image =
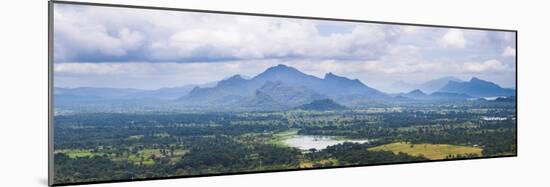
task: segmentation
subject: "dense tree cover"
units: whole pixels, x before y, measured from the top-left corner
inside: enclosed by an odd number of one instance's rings
[[[345,143],[327,147],[327,148],[320,151],[313,152],[309,153],[309,156],[315,159],[328,159],[332,158],[338,160],[341,165],[357,165],[380,164],[387,163],[404,162],[423,161],[427,160],[426,158],[407,155],[408,154],[402,153],[394,154],[393,152],[387,151],[371,151],[367,149],[373,146],[372,145],[366,144],[362,144],[345,142]]]
[[[122,179],[128,179],[135,178],[132,172],[136,169],[133,165],[122,162],[113,162],[108,158],[103,156],[85,157],[73,159],[64,154],[60,153],[54,155],[54,162],[55,166],[54,169],[55,181],[67,183],[89,181],[98,181]]]
[[[499,153],[515,153],[516,149],[516,133],[515,122],[508,121],[496,122],[492,124],[484,124],[476,125],[469,123],[458,125],[443,125],[439,124],[423,126],[418,126],[403,128],[384,128],[378,125],[372,126],[363,126],[359,125],[345,126],[305,127],[299,132],[303,134],[329,135],[336,136],[344,136],[354,138],[368,138],[377,139],[379,143],[385,143],[399,141],[404,141],[414,143],[452,144],[475,146],[480,146],[484,149],[483,154],[487,156],[495,155]]]
[[[357,118],[355,115],[352,120],[333,120],[317,122],[317,125],[308,125],[301,127],[300,134],[305,134],[335,136],[342,136],[350,138],[365,139],[363,138],[375,139],[382,144],[389,142],[402,141],[414,143],[453,144],[483,147],[483,156],[492,156],[504,153],[509,154],[516,154],[516,123],[515,106],[508,103],[488,102],[483,102],[473,110],[471,105],[452,105],[448,107],[439,107],[433,106],[427,109],[427,106],[416,108],[409,108],[402,112],[392,112],[380,113],[369,115],[372,118]],[[491,120],[482,120],[488,116],[497,116],[504,117],[507,119]]]
[[[266,169],[289,168],[298,168],[300,151],[294,148],[278,147],[267,144],[260,144],[246,145],[240,144],[226,137],[214,137],[200,140],[194,143],[194,146],[190,147],[190,153],[182,158],[179,162],[175,164],[175,169],[184,169],[187,174],[205,174],[214,172],[219,173],[254,171],[260,168]]]
[[[299,149],[262,144],[251,146],[242,145],[222,137],[214,137],[201,140],[203,144],[199,144],[191,149],[190,153],[182,157],[180,161],[172,165],[167,162],[161,162],[162,158],[156,158],[157,164],[150,166],[135,164],[125,161],[113,161],[106,155],[75,158],[71,158],[61,152],[54,155],[56,183],[67,183],[91,181],[101,181],[123,179],[129,179],[172,176],[177,175],[194,175],[224,173],[229,173],[300,168],[299,165],[301,161],[307,161],[314,162],[327,159],[337,160],[340,164],[314,165],[314,167],[361,165],[417,161],[422,161],[428,159],[408,155],[403,153],[396,154],[386,151],[369,151],[368,148],[373,146],[367,144],[347,143],[334,145],[320,151],[314,151],[303,154]]]
[[[385,106],[329,111],[244,112],[210,113],[80,113],[54,116],[55,181],[59,183],[189,175],[289,169],[305,167],[318,167],[373,164],[416,161],[426,160],[426,158],[413,156],[402,153],[396,154],[385,151],[369,151],[369,147],[395,142],[427,143],[478,146],[483,149],[483,156],[512,155],[516,153],[516,114],[515,105],[505,102],[469,102],[465,103],[445,103],[437,105],[430,103],[419,103],[408,105]],[[370,139],[370,143],[364,144],[347,143],[330,146],[326,149],[305,151],[290,147],[273,144],[275,133],[296,129],[300,135],[324,135],[355,139]],[[454,155],[446,159],[468,158],[474,155]]]

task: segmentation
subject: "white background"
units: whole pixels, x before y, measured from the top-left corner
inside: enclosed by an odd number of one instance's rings
[[[549,186],[548,178],[550,125],[548,116],[550,69],[549,62],[550,28],[548,19],[543,19],[550,17],[549,5],[535,3],[526,1],[484,1],[464,0],[453,2],[437,0],[428,1],[388,0],[373,2],[362,0],[303,1],[293,0],[232,0],[226,1],[204,0],[175,0],[167,1],[127,0],[123,1],[107,0],[93,2],[126,4],[263,13],[382,21],[512,29],[519,30],[518,56],[519,69],[519,157],[509,158],[413,164],[322,170],[181,179],[96,185],[91,186],[242,186],[388,186],[405,185],[414,186]],[[21,1],[12,0],[3,2],[0,12],[0,56],[0,114],[0,186],[47,186],[47,0]]]

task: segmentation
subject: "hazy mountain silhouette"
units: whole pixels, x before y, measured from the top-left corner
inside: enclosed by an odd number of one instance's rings
[[[496,84],[492,82],[479,79],[480,78],[473,77],[470,81],[464,82],[459,82],[451,81],[438,91],[439,92],[457,93],[466,94],[475,97],[481,97],[502,96],[512,96],[516,94],[514,89],[503,88]]]
[[[295,68],[281,64],[271,67],[251,78],[245,78],[240,75],[234,75],[222,80],[199,86],[190,85],[181,87],[165,88],[154,90],[146,90],[126,88],[96,88],[92,87],[70,88],[54,88],[54,99],[57,104],[70,105],[91,104],[100,103],[105,104],[130,102],[134,104],[147,103],[156,103],[161,100],[174,103],[183,106],[204,106],[210,108],[222,107],[226,108],[241,107],[270,110],[275,109],[288,109],[300,107],[311,108],[320,108],[336,106],[332,104],[351,106],[365,106],[373,103],[418,101],[425,102],[434,102],[450,100],[464,100],[476,97],[515,96],[515,90],[501,87],[494,83],[476,78],[463,82],[455,77],[444,77],[426,82],[417,86],[422,87],[405,93],[387,94],[365,85],[359,79],[352,79],[329,72],[322,78],[306,74]],[[444,84],[441,88],[434,92],[425,92]]]
[[[405,94],[400,95],[408,98],[419,99],[423,99],[427,97],[428,95],[422,91],[418,89],[416,89],[414,90],[409,92]]]
[[[456,77],[452,76],[446,76],[448,77],[443,77],[436,79],[430,80],[423,83],[418,84],[414,84],[403,81],[399,81],[392,83],[393,91],[401,92],[404,92],[417,89],[422,91],[425,93],[431,93],[435,92],[445,86],[449,81],[462,82],[462,80]]]
[[[347,108],[337,103],[330,99],[323,99],[321,100],[316,100],[310,103],[299,106],[297,109],[308,110],[316,110],[320,111],[329,110],[341,110]]]
[[[208,104],[239,104],[249,106],[255,103],[264,105],[274,102],[274,105],[294,106],[304,104],[311,101],[324,98],[341,99],[345,100],[346,98],[351,96],[366,99],[374,99],[389,98],[387,95],[362,83],[356,79],[352,80],[345,77],[335,75],[332,73],[327,73],[323,79],[303,73],[295,68],[280,64],[269,68],[263,72],[250,79],[245,79],[238,75],[225,80],[219,81],[215,87],[205,88],[195,87],[188,95],[181,98],[180,101],[188,103],[201,105]]]
[[[287,85],[280,81],[272,82],[274,81],[267,81],[262,87],[257,90],[254,97],[249,101],[244,104],[247,106],[262,106],[266,107],[273,106],[278,107],[283,106],[290,107],[304,104],[309,103],[313,101],[326,98],[326,97],[319,94],[314,91],[303,86],[293,86]]]
[[[89,87],[67,88],[54,87],[54,99],[57,104],[74,104],[90,102],[101,102],[137,100],[173,100],[189,93],[193,86],[183,86],[181,87],[162,88],[154,90],[147,90],[127,88],[105,88]]]

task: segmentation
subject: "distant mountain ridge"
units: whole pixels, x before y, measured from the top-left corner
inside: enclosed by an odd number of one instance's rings
[[[503,88],[496,84],[492,82],[479,79],[480,78],[473,77],[470,81],[464,82],[459,82],[451,81],[441,88],[438,92],[457,93],[466,94],[475,97],[481,97],[502,96],[515,96],[515,89]]]
[[[173,107],[177,106],[186,108],[190,107],[219,108],[243,108],[255,110],[270,110],[289,109],[303,107],[320,107],[341,105],[347,107],[364,106],[400,102],[430,102],[471,100],[475,98],[515,96],[515,90],[501,87],[497,84],[474,77],[469,81],[453,81],[454,77],[445,77],[426,82],[426,84],[437,85],[449,81],[438,90],[429,93],[419,89],[414,89],[406,93],[388,94],[368,86],[357,79],[352,79],[329,72],[322,78],[306,74],[293,67],[280,64],[269,68],[255,76],[247,78],[237,74],[219,81],[200,86],[190,85],[181,87],[165,88],[154,90],[147,90],[119,88],[95,88],[91,87],[71,88],[54,88],[54,99],[57,104],[77,105],[88,104],[132,103],[135,107],[142,103],[154,104],[158,102],[174,104]]]
[[[393,83],[392,86],[396,89],[398,89],[394,91],[401,91],[403,92],[413,90],[420,90],[425,93],[432,93],[437,91],[446,85],[449,81],[462,82],[462,80],[456,77],[452,76],[445,76],[447,77],[443,77],[427,81],[423,83],[419,84],[414,84],[408,83],[404,81],[398,81]]]
[[[246,103],[249,106],[269,106],[269,104],[276,106],[290,107],[304,104],[309,103],[316,100],[325,99],[326,96],[321,95],[312,90],[302,86],[290,86],[280,81],[273,82],[268,80],[263,86],[256,91],[255,96],[251,99],[252,102]]]
[[[416,89],[414,90],[402,95],[402,96],[410,98],[424,98],[428,96],[427,94],[422,91],[418,89]]]
[[[147,99],[170,100],[176,99],[180,97],[189,93],[193,86],[184,86],[180,87],[162,88],[154,90],[146,90],[130,88],[109,88],[87,87],[70,88],[66,88],[54,87],[54,98],[56,101],[65,102],[65,101],[69,102],[91,101],[104,100],[106,101],[111,100],[128,100]]]
[[[249,106],[253,103],[260,103],[264,105],[267,103],[274,103],[272,105],[295,106],[307,103],[316,100],[326,98],[336,99],[336,100],[351,96],[362,97],[366,99],[371,99],[390,98],[386,94],[364,84],[357,79],[352,80],[329,72],[322,79],[311,75],[306,74],[294,68],[280,64],[279,65],[268,68],[263,72],[249,79],[245,79],[238,75],[236,75],[226,80],[220,81],[215,87],[207,88],[196,87],[186,96],[180,98],[180,101],[192,104],[202,105],[219,104],[232,105],[232,104]]]
[[[402,101],[405,97],[405,99],[423,101],[447,101],[464,100],[472,98],[472,96],[466,94],[460,93],[437,92],[436,92],[429,94],[427,94],[418,89],[406,93],[402,94],[398,94],[396,98],[400,98]]]
[[[310,103],[299,106],[297,109],[308,110],[316,110],[320,111],[331,110],[341,110],[346,109],[346,107],[339,104],[330,99],[324,99],[320,100],[316,100]]]

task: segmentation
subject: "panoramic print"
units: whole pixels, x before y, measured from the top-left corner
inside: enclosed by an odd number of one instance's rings
[[[488,157],[515,156],[517,151],[516,120],[516,32],[467,29],[258,16],[96,6],[72,4],[54,4],[53,19],[53,156],[54,184],[61,184],[211,175],[318,168],[357,166]]]

